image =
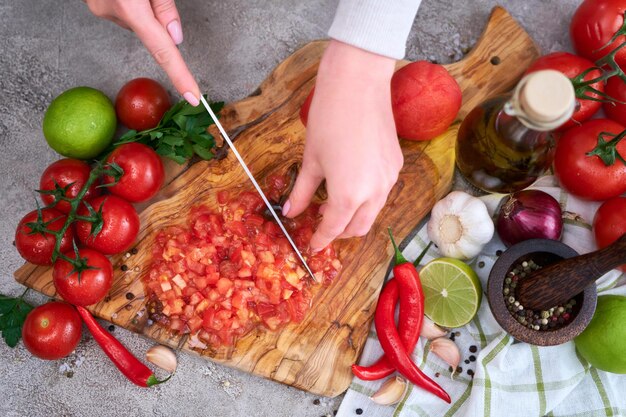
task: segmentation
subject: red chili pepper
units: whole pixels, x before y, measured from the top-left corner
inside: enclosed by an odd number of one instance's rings
[[[395,285],[399,286],[399,297],[394,300],[394,304],[400,299],[400,309],[398,330],[402,344],[408,352],[413,352],[419,338],[424,314],[424,295],[418,273],[414,265],[407,261],[399,250],[390,231],[390,236],[394,247],[395,255],[394,278],[389,281],[386,286]],[[396,370],[384,354],[374,365],[366,366],[353,365],[352,370],[354,375],[363,380],[377,380],[389,376]],[[421,259],[430,245],[429,244],[418,258],[417,263]]]
[[[375,325],[379,341],[388,359],[402,375],[415,385],[419,386],[436,395],[448,403],[451,402],[450,396],[436,383],[422,372],[412,361],[406,349],[402,343],[394,322],[395,302],[398,296],[398,285],[386,285],[383,290],[379,299],[375,315]]]
[[[132,382],[141,387],[150,387],[167,381],[171,376],[162,381],[158,380],[150,369],[135,357],[114,337],[104,329],[84,307],[76,306],[78,311],[89,330],[96,341],[107,355],[123,374]]]

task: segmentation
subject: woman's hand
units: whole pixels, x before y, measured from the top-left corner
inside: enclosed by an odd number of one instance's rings
[[[183,59],[176,45],[183,42],[183,34],[180,19],[174,0],[85,0],[93,15],[113,21],[120,26],[133,31],[152,55],[155,60],[165,71],[179,93],[191,104],[195,106],[199,104],[200,91],[198,86]]]
[[[305,210],[319,185],[325,179],[329,199],[322,207],[323,218],[310,243],[312,250],[320,250],[337,238],[344,238],[366,235],[385,203],[390,190],[396,182],[403,163],[403,158],[396,132],[391,106],[390,82],[395,66],[395,60],[368,52],[352,46],[332,40],[325,52],[319,67],[314,96],[310,109],[307,126],[307,136],[302,167],[291,194],[283,209],[283,214],[289,217],[296,216]]]

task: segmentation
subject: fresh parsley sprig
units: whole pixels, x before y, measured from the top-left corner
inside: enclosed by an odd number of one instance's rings
[[[135,142],[142,143],[152,147],[158,154],[171,159],[181,164],[192,158],[194,154],[205,160],[213,159],[214,155],[211,151],[215,144],[214,137],[206,130],[213,122],[206,110],[201,106],[193,107],[184,100],[179,102],[166,112],[159,123],[155,128],[142,131],[130,130],[118,139],[112,146],[116,147],[124,143]],[[216,115],[221,110],[224,104],[223,102],[214,102],[209,104]]]
[[[0,294],[0,330],[3,338],[8,346],[15,347],[21,337],[23,325],[27,315],[34,308],[24,300],[24,296],[28,290],[27,288],[19,298],[8,297],[4,295]]]

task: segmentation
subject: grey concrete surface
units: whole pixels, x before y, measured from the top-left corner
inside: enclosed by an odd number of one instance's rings
[[[22,290],[13,280],[12,273],[22,262],[12,244],[15,226],[21,217],[34,206],[34,190],[44,168],[59,157],[45,143],[41,129],[43,114],[48,103],[64,89],[79,85],[93,86],[113,97],[124,82],[139,76],[148,76],[159,80],[173,92],[171,85],[131,33],[92,16],[82,1],[28,0],[0,0],[0,187],[0,294],[18,295]],[[213,364],[191,355],[179,354],[179,370],[174,379],[165,385],[149,390],[139,389],[128,383],[110,363],[90,337],[86,336],[76,352],[63,361],[47,362],[34,358],[20,345],[13,350],[0,342],[0,416],[274,416],[331,416],[341,399],[323,399],[316,405],[314,395]],[[252,92],[275,65],[304,43],[324,37],[336,7],[337,0],[245,0],[211,1],[179,0],[185,38],[181,49],[200,85],[212,98],[229,101],[241,98]],[[442,63],[458,60],[478,36],[496,0],[424,0],[408,42],[408,59],[433,59]],[[566,26],[579,0],[502,0],[498,3],[505,6],[531,34],[546,52],[569,48]],[[114,332],[140,358],[153,343],[117,327]],[[31,294],[27,297],[35,304],[45,301],[42,296]]]

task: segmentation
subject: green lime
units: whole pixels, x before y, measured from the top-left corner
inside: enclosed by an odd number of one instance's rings
[[[46,111],[43,122],[43,133],[50,147],[63,156],[80,159],[89,159],[95,157],[108,147],[111,142],[116,129],[116,116],[114,107],[109,98],[100,91],[89,87],[75,87],[64,92],[54,99]]]
[[[441,326],[449,328],[461,327],[471,321],[478,311],[482,296],[482,288],[478,277],[471,267],[459,260],[451,258],[438,258],[427,263],[420,271],[420,277],[425,297],[425,313],[432,321]]]
[[[626,374],[626,318],[626,297],[614,295],[598,296],[597,307],[593,317],[586,329],[575,339],[575,344],[580,355],[596,368],[609,372],[621,374]]]

